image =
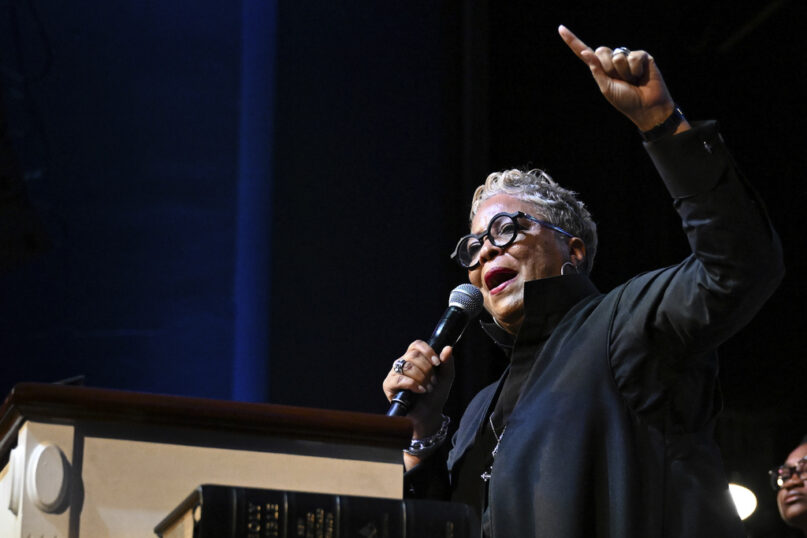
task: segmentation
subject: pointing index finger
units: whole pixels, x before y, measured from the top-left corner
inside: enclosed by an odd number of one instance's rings
[[[580,60],[584,62],[589,68],[593,77],[604,95],[609,91],[611,81],[606,74],[600,61],[592,49],[578,38],[577,36],[564,26],[560,24],[558,31],[564,41]]]
[[[592,49],[578,38],[574,33],[564,26],[560,24],[558,31],[561,37],[567,45],[575,54],[579,58],[585,62],[586,60],[583,54],[585,52],[593,53]]]

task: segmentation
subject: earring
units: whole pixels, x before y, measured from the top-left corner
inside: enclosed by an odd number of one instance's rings
[[[561,276],[565,276],[568,274],[578,274],[579,272],[577,268],[574,264],[569,261],[562,263],[561,272]],[[568,273],[564,271],[567,267],[567,266],[572,268],[574,271],[574,273]]]

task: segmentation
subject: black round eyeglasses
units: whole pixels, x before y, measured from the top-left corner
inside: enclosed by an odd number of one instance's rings
[[[523,212],[519,211],[514,213],[498,213],[491,219],[485,232],[478,234],[469,234],[461,238],[451,256],[460,266],[466,269],[473,269],[479,265],[480,254],[485,237],[496,247],[506,247],[515,241],[519,231],[528,227],[520,223],[518,219],[527,219],[538,224],[543,227],[553,230],[569,237],[574,237],[574,235],[546,221],[537,218]]]

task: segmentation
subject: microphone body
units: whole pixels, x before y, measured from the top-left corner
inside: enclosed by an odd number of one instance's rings
[[[462,284],[453,290],[449,299],[449,305],[438,322],[432,334],[426,343],[439,355],[444,347],[448,345],[453,345],[458,341],[471,319],[477,316],[481,310],[483,299],[481,293],[477,288],[469,284]],[[405,416],[413,404],[416,395],[406,389],[394,394],[387,416]]]

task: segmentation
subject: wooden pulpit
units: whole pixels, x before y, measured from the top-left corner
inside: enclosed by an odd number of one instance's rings
[[[412,435],[409,419],[360,413],[139,393],[71,386],[25,383],[15,386],[0,409],[0,537],[124,538],[153,536],[153,527],[199,484],[214,483],[253,487],[402,499],[402,451]]]

